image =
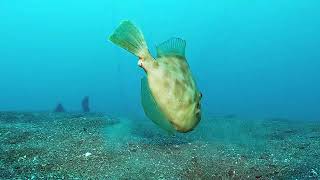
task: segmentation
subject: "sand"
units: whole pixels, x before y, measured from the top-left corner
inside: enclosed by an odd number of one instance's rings
[[[233,116],[204,118],[194,132],[172,136],[167,134],[158,128],[151,121],[144,119],[115,118],[104,114],[96,113],[83,114],[79,113],[45,113],[0,112],[0,179],[140,179],[256,179],[320,179],[320,122],[306,122],[281,119],[249,120],[238,118]]]

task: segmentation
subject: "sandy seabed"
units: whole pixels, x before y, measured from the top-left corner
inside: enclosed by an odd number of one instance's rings
[[[320,122],[312,122],[292,121],[284,119],[249,120],[241,119],[233,116],[223,117],[208,117],[203,119],[200,124],[193,132],[185,134],[169,135],[158,128],[151,121],[123,118],[116,118],[97,113],[88,114],[76,113],[44,113],[0,112],[0,179],[140,179],[256,179],[320,179]]]

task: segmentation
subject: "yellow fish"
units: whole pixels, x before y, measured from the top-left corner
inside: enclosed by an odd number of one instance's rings
[[[146,42],[142,33],[134,24],[129,21],[123,21],[116,29],[109,38],[110,41],[132,53],[139,58],[138,64],[146,73],[147,77],[142,78],[141,85],[141,100],[146,115],[154,122],[162,128],[170,132],[188,132],[194,129],[201,119],[201,109],[200,102],[202,95],[199,91],[193,78],[185,57],[185,50],[186,42],[179,38],[172,38],[162,43],[156,47],[157,51],[157,58],[153,58],[149,51]]]

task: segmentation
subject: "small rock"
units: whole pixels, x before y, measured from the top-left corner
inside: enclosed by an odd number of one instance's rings
[[[318,177],[318,173],[313,169],[311,169],[309,177]]]
[[[230,177],[234,177],[236,174],[235,170],[231,169],[233,170],[229,170],[228,173],[228,174]]]

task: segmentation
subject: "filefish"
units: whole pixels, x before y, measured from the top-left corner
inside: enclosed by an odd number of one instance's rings
[[[111,42],[138,57],[138,65],[145,71],[146,77],[141,78],[141,100],[144,111],[147,117],[163,129],[171,133],[179,132],[184,133],[191,131],[197,126],[201,118],[201,106],[200,102],[202,95],[198,89],[187,62],[185,55],[186,42],[180,38],[172,38],[156,46],[157,57],[152,56],[148,49],[147,44],[141,31],[131,21],[123,21],[114,31],[109,38]]]

